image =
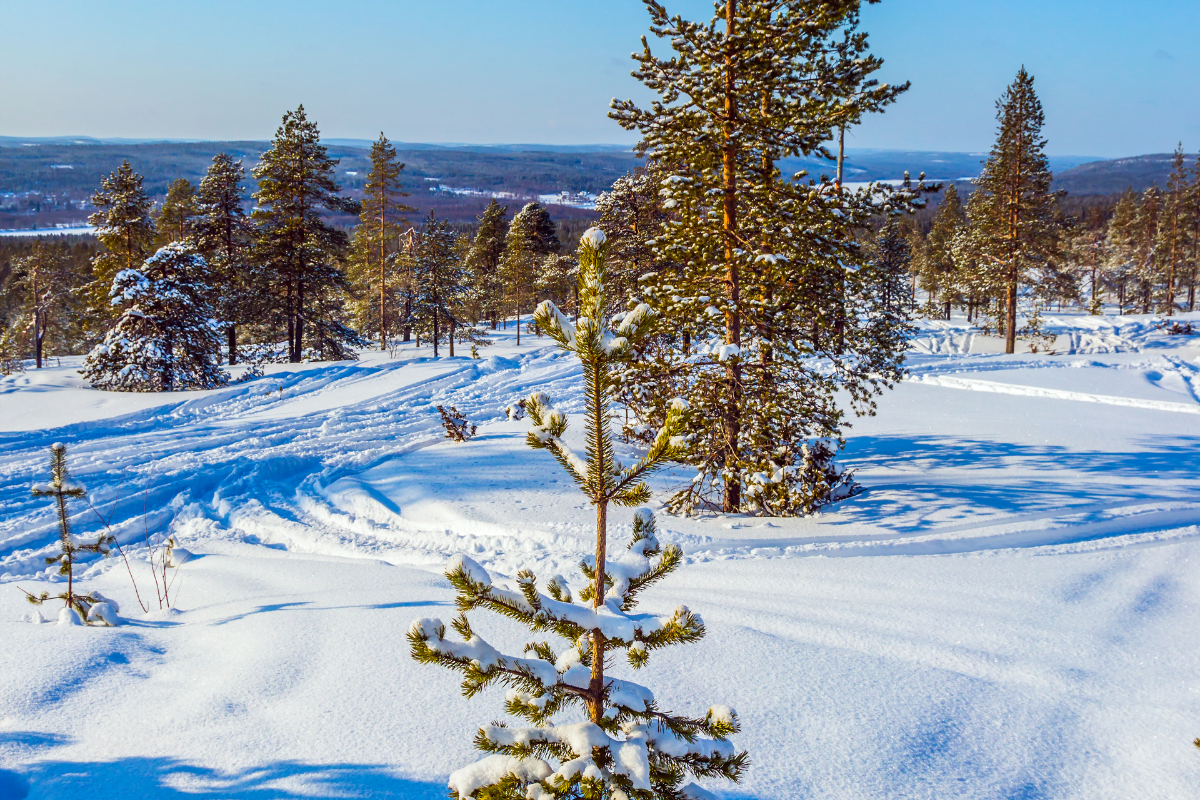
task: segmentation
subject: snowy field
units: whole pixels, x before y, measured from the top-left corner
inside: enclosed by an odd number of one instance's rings
[[[439,571],[449,555],[466,552],[496,575],[580,576],[574,566],[591,545],[592,512],[548,455],[523,444],[528,423],[504,421],[505,406],[541,387],[565,410],[580,410],[578,364],[531,336],[518,348],[507,334],[479,360],[432,358],[429,349],[367,354],[359,363],[276,365],[262,378],[213,392],[122,396],[91,391],[74,372],[78,359],[0,382],[0,798],[442,798],[448,773],[477,758],[469,743],[477,726],[503,716],[501,689],[467,702],[451,673],[411,661],[404,633],[416,617],[452,617],[452,592]],[[689,563],[643,598],[645,610],[668,610],[683,601],[703,616],[710,633],[701,644],[666,651],[640,676],[667,709],[699,713],[718,701],[738,709],[752,763],[742,786],[710,785],[725,797],[777,798],[1197,798],[1200,786],[1200,572],[1200,336],[1165,336],[1148,317],[1051,317],[1056,355],[998,355],[999,341],[971,333],[963,322],[924,322],[912,343],[911,378],[881,399],[878,416],[855,421],[845,458],[867,491],[817,518],[793,520],[714,515],[659,519],[660,539],[682,545]],[[198,555],[178,572],[175,609],[142,614],[120,558],[91,564],[82,583],[120,601],[126,624],[110,629],[37,624],[20,591],[54,588],[43,559],[56,545],[51,508],[28,489],[45,476],[48,445],[66,442],[74,471],[130,552],[141,587],[153,594],[142,540],[171,533]],[[434,409],[454,404],[481,428],[469,444],[446,442]],[[498,646],[516,646],[524,629],[487,627],[479,625]],[[98,531],[97,516],[77,503],[77,533]],[[660,501],[686,474],[677,470],[654,479]],[[629,534],[630,513],[617,510],[617,537]]]

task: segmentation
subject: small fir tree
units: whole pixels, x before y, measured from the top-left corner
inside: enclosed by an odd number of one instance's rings
[[[95,388],[114,391],[154,392],[213,388],[226,384],[227,376],[220,368],[220,331],[213,314],[205,284],[207,264],[190,243],[175,243],[163,247],[138,270],[123,270],[115,276],[111,291],[112,302],[123,311],[116,324],[86,358],[80,372]]]
[[[115,275],[120,271],[138,268],[151,253],[155,237],[155,226],[150,214],[152,202],[143,188],[143,178],[125,161],[118,169],[102,180],[101,187],[90,200],[96,211],[88,217],[89,224],[96,227],[96,237],[105,250],[93,259],[93,280],[86,288],[85,293],[89,310],[89,333],[96,335],[102,333],[114,316],[109,294]]]
[[[539,305],[534,320],[564,350],[576,354],[583,366],[587,398],[587,454],[574,454],[562,440],[568,422],[543,393],[535,393],[526,404],[534,427],[527,437],[531,447],[549,450],[597,509],[596,555],[580,565],[588,583],[576,599],[561,579],[550,579],[543,594],[530,571],[519,572],[515,589],[500,587],[482,567],[463,555],[451,561],[446,573],[457,592],[459,615],[451,624],[463,641],[448,640],[444,623],[435,619],[416,620],[407,632],[414,659],[460,671],[468,698],[495,682],[507,686],[506,711],[534,726],[514,729],[499,721],[478,730],[474,745],[489,756],[450,775],[450,788],[459,800],[536,800],[588,798],[677,800],[707,796],[696,784],[683,785],[688,776],[739,779],[749,760],[727,740],[740,729],[735,712],[724,706],[712,706],[702,718],[662,712],[649,688],[605,674],[616,652],[624,651],[631,668],[644,667],[652,650],[699,640],[705,632],[701,618],[682,605],[669,616],[634,613],[640,593],[673,572],[683,560],[680,548],[658,543],[653,515],[647,508],[635,511],[632,540],[622,555],[608,557],[607,505],[633,506],[648,500],[650,493],[642,478],[676,456],[684,406],[677,404],[646,456],[626,468],[614,459],[609,423],[614,364],[628,355],[630,341],[644,335],[653,318],[645,305],[611,323],[605,315],[604,236],[597,228],[585,233],[580,248],[580,296],[584,309],[577,327],[549,300]],[[557,653],[546,640],[527,644],[525,658],[501,654],[473,631],[466,614],[479,608],[518,620],[537,634],[552,633],[566,642]],[[587,714],[584,722],[554,724],[555,716],[574,707]]]
[[[55,442],[50,449],[51,482],[32,485],[33,496],[54,498],[59,530],[60,554],[45,558],[46,564],[59,564],[59,574],[67,577],[67,589],[63,592],[54,596],[46,592],[36,596],[26,592],[27,598],[33,605],[40,605],[52,599],[64,601],[65,605],[59,621],[76,624],[100,622],[107,625],[117,625],[116,613],[119,609],[116,604],[95,592],[84,595],[75,593],[74,570],[81,553],[92,553],[106,556],[116,541],[114,536],[102,533],[95,543],[83,544],[71,531],[67,499],[85,497],[86,491],[82,485],[71,479],[66,459],[66,446]]]
[[[210,267],[208,283],[217,314],[224,325],[228,363],[234,365],[238,358],[238,326],[252,322],[263,308],[261,277],[251,258],[253,231],[243,205],[245,169],[224,152],[216,155],[200,184],[197,194],[197,214],[193,221],[194,237],[198,248]]]

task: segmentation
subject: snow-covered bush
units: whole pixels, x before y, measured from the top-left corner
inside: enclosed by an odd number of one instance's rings
[[[604,237],[593,228],[582,238],[580,279],[581,317],[575,326],[548,300],[537,308],[537,326],[582,362],[587,391],[587,453],[577,455],[562,440],[568,419],[538,392],[525,404],[534,427],[526,439],[533,448],[549,450],[597,509],[596,554],[580,564],[587,583],[574,598],[564,578],[552,577],[542,592],[530,571],[519,572],[514,587],[497,584],[483,567],[463,555],[451,560],[445,573],[456,591],[459,614],[450,624],[461,641],[448,639],[446,626],[438,619],[416,620],[407,632],[414,659],[462,672],[464,694],[469,698],[495,682],[508,687],[505,711],[530,723],[532,727],[511,727],[499,721],[479,729],[474,744],[488,756],[451,774],[450,787],[460,800],[575,800],[678,800],[709,796],[687,777],[720,777],[737,782],[749,759],[727,739],[739,730],[736,714],[726,706],[712,705],[703,716],[678,715],[660,709],[650,688],[605,674],[616,653],[623,651],[633,670],[645,666],[652,650],[698,641],[705,633],[702,619],[683,605],[663,615],[635,613],[639,594],[674,571],[683,560],[679,547],[658,543],[652,511],[644,508],[635,511],[632,540],[622,553],[609,557],[607,543],[607,505],[633,506],[650,499],[643,477],[677,456],[683,407],[676,403],[645,456],[628,467],[615,460],[609,423],[613,364],[627,356],[630,341],[642,333],[646,315],[627,316],[616,329],[604,317]],[[466,615],[478,608],[519,621],[536,634],[553,634],[563,641],[558,649],[543,639],[526,644],[523,657],[498,652],[473,630]],[[584,713],[584,721],[555,724],[555,716],[572,710]]]
[[[750,475],[745,487],[745,499],[750,511],[767,516],[791,516],[812,514],[821,508],[860,493],[862,487],[853,480],[853,471],[842,468],[835,461],[838,443],[832,440],[816,439],[796,447],[785,446],[768,455],[768,460],[763,469]]]
[[[59,574],[67,577],[67,587],[64,592],[54,595],[44,592],[37,596],[26,592],[28,601],[39,606],[51,599],[63,600],[65,604],[58,618],[61,624],[99,623],[112,626],[118,624],[119,605],[96,592],[83,595],[74,592],[74,567],[79,553],[96,553],[106,556],[116,539],[108,534],[101,534],[95,543],[83,544],[71,531],[67,500],[84,496],[86,490],[82,485],[71,479],[66,461],[66,448],[64,444],[56,443],[51,446],[51,482],[33,484],[32,491],[34,495],[54,498],[60,533],[60,554],[46,558],[46,564],[59,564]]]
[[[227,376],[220,367],[221,330],[213,311],[203,280],[208,265],[190,244],[175,242],[165,246],[147,260],[141,270],[125,269],[116,274],[110,294],[112,304],[124,310],[115,325],[85,359],[81,373],[95,388],[116,391],[151,392],[214,388],[226,384]]]

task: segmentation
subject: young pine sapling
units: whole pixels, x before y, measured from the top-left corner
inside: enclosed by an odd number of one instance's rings
[[[639,593],[674,571],[683,560],[679,547],[657,542],[653,513],[643,508],[635,511],[632,541],[624,552],[610,559],[607,553],[607,505],[635,506],[651,498],[643,477],[681,455],[684,403],[675,403],[645,456],[628,467],[616,460],[610,428],[613,365],[628,355],[632,343],[646,332],[654,320],[644,305],[610,324],[604,317],[604,235],[592,228],[582,238],[580,281],[581,318],[574,326],[549,300],[539,306],[534,320],[561,348],[577,355],[583,366],[587,396],[587,454],[575,454],[562,439],[568,420],[541,392],[525,404],[534,427],[527,439],[532,447],[549,450],[596,508],[596,553],[580,565],[588,583],[575,599],[562,579],[555,577],[539,592],[535,576],[526,569],[517,574],[515,589],[498,586],[481,566],[463,555],[449,562],[446,575],[456,590],[459,614],[451,624],[463,641],[446,639],[446,627],[439,619],[416,620],[408,633],[414,659],[462,672],[464,694],[469,698],[494,682],[508,687],[506,711],[534,726],[516,729],[499,722],[479,729],[474,745],[489,756],[450,775],[450,787],[460,800],[630,800],[696,800],[710,795],[686,777],[721,777],[737,782],[749,761],[746,752],[736,752],[728,737],[739,730],[736,714],[726,706],[712,706],[702,718],[662,712],[649,688],[605,674],[616,652],[624,651],[632,669],[644,667],[652,650],[699,640],[705,633],[701,618],[682,605],[667,615],[634,613]],[[558,652],[546,640],[527,643],[524,658],[501,654],[472,630],[467,613],[482,608],[519,621],[536,633],[551,633],[566,641]],[[554,716],[573,708],[587,715],[584,722],[554,725]]]
[[[453,406],[448,409],[438,404],[437,409],[441,417],[442,424],[446,431],[446,437],[454,441],[465,442],[475,435],[478,426],[469,423],[465,416]]]
[[[71,531],[67,499],[84,497],[86,490],[82,485],[71,479],[66,460],[66,446],[60,442],[51,445],[51,482],[33,484],[32,491],[35,496],[53,497],[58,519],[61,552],[56,556],[46,558],[46,564],[59,564],[59,574],[67,577],[66,591],[55,595],[44,592],[37,596],[25,591],[28,601],[39,606],[51,599],[62,600],[66,603],[59,620],[69,624],[98,623],[117,625],[118,604],[95,592],[77,595],[74,584],[74,570],[79,553],[96,553],[106,557],[116,541],[112,534],[102,533],[94,544],[83,544]]]

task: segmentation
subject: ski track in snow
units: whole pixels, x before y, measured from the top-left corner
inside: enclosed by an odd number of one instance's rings
[[[578,366],[536,339],[533,347],[477,361],[419,358],[285,367],[255,381],[179,400],[134,413],[52,429],[0,434],[0,501],[10,511],[0,523],[0,581],[49,576],[42,559],[55,548],[55,524],[44,502],[30,497],[27,486],[44,468],[46,447],[53,441],[67,442],[74,474],[88,487],[91,501],[124,543],[137,547],[148,534],[172,533],[187,542],[229,537],[304,552],[371,558],[436,568],[452,553],[467,551],[489,568],[510,575],[524,567],[568,572],[590,548],[590,512],[581,500],[564,512],[551,497],[522,508],[527,513],[483,518],[471,508],[479,474],[496,472],[506,492],[542,469],[522,443],[526,423],[504,423],[504,408],[536,388],[546,390],[568,412],[579,410]],[[694,519],[664,518],[661,524],[694,560],[794,557],[958,553],[1014,548],[1099,547],[1098,542],[1140,543],[1197,536],[1200,505],[1163,505],[1181,497],[1179,485],[1160,499],[1123,479],[1115,506],[1110,497],[1066,500],[1056,491],[1028,493],[1024,506],[1047,505],[1031,514],[978,499],[945,503],[948,488],[959,495],[1029,482],[1022,462],[1000,459],[986,476],[939,475],[936,464],[919,463],[919,481],[895,475],[896,457],[856,458],[854,434],[848,460],[857,467],[869,494],[841,505],[821,522],[783,520],[779,525],[707,515]],[[1105,404],[1177,415],[1200,413],[1195,381],[1200,368],[1162,345],[1191,345],[1190,337],[1167,337],[1147,318],[1048,318],[1050,328],[1068,329],[1072,342],[1105,338],[1109,361],[1050,356],[969,354],[963,346],[950,355],[931,355],[930,335],[969,343],[976,335],[960,324],[920,321],[907,383],[1062,401]],[[1145,379],[1148,393],[1167,383],[1172,401],[1108,395],[1021,384],[1049,370],[1066,377],[1112,371]],[[490,447],[481,461],[459,464],[448,458],[414,461],[416,451],[444,443],[436,405],[455,405],[482,429],[464,453]],[[921,498],[941,485],[941,519],[911,512]],[[97,528],[97,513],[76,506],[76,528],[85,531]],[[653,483],[661,491],[688,479],[678,468]],[[423,473],[420,481],[395,479],[396,470]],[[1088,479],[1103,487],[1111,476],[1092,474]],[[1078,479],[1065,464],[1062,481]],[[1000,381],[965,377],[991,373]]]

